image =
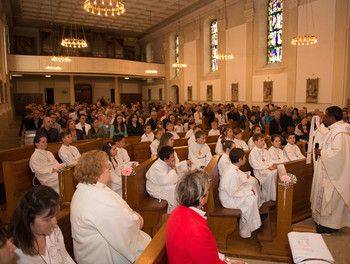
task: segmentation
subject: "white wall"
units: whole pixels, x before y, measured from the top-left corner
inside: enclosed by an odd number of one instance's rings
[[[207,101],[207,85],[212,85],[213,87],[213,102],[220,102],[221,96],[221,80],[219,79],[216,79],[212,80],[205,80],[200,82],[200,96],[199,100],[203,102],[203,101]]]
[[[252,101],[255,102],[263,102],[263,85],[264,81],[273,81],[273,85],[272,100],[274,102],[286,102],[287,98],[287,74],[283,73],[283,74],[260,75],[253,76],[253,86]]]
[[[163,99],[164,97],[164,84],[156,84],[152,85],[143,85],[142,88],[142,96],[143,100],[152,100],[152,101],[156,100],[160,100],[159,97],[159,88],[162,88],[163,92]],[[148,98],[148,90],[151,89],[151,98]]]
[[[183,68],[184,78],[184,96],[185,100],[188,100],[188,91],[187,87],[192,85],[192,100],[198,100],[199,96],[197,92],[197,60],[196,51],[197,53],[196,46],[196,40],[194,40],[184,44],[184,58],[187,65],[187,66],[184,70]]]

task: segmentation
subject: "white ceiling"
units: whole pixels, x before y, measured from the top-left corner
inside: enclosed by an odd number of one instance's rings
[[[82,25],[88,29],[95,28],[110,31],[116,31],[133,32],[137,35],[142,35],[149,32],[153,28],[158,27],[167,22],[171,22],[178,18],[183,14],[196,9],[216,0],[124,0],[124,3],[126,12],[122,15],[113,17],[111,16],[106,17],[103,15],[99,16],[88,13],[84,10],[84,0],[10,0],[11,3],[14,25],[22,26],[29,25],[37,26],[44,25],[49,25],[53,20],[55,24],[63,25],[78,24]]]

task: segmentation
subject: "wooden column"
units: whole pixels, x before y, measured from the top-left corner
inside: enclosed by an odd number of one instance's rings
[[[70,102],[72,106],[75,102],[75,96],[74,81],[74,76],[72,75],[69,76],[70,88]]]

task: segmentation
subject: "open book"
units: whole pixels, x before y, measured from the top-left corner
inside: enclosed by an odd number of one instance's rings
[[[334,260],[323,239],[321,235],[316,233],[302,232],[288,232],[288,238],[292,253],[294,263],[306,263],[310,264],[323,263],[334,263]]]

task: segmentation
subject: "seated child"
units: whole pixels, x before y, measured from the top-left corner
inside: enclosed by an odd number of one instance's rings
[[[262,187],[262,197],[264,201],[276,201],[276,196],[277,174],[277,164],[273,163],[271,158],[268,152],[264,147],[265,143],[264,139],[264,135],[260,134],[254,134],[253,139],[255,146],[251,151],[249,155],[249,162],[254,171],[255,177],[259,180]]]
[[[174,139],[178,139],[180,138],[178,134],[174,131],[174,126],[171,122],[167,122],[166,125],[166,131],[172,134],[174,138]]]
[[[226,125],[227,126],[223,126],[221,132],[221,136],[218,138],[217,143],[215,149],[215,153],[219,155],[223,153],[222,142],[228,140],[234,141],[233,140],[233,133],[232,128]]]
[[[303,118],[299,124],[295,127],[295,135],[298,136],[299,139],[302,139],[308,141],[309,137],[309,130],[310,128],[308,124],[307,118]]]
[[[262,202],[254,187],[257,183],[256,179],[241,171],[239,167],[244,165],[246,161],[245,152],[241,149],[235,148],[230,151],[229,155],[231,163],[227,168],[222,176],[219,186],[219,197],[223,206],[227,208],[240,209],[242,213],[240,220],[240,237],[247,238],[251,237],[251,233],[256,230],[261,226],[261,221],[259,211],[259,207],[261,206]]]
[[[196,125],[194,121],[189,121],[188,124],[188,129],[186,133],[185,138],[190,138],[193,134],[194,136],[193,129],[195,125]]]
[[[117,135],[113,136],[113,146],[115,143],[117,150],[117,152],[116,159],[120,167],[121,166],[122,167],[129,166],[133,168],[137,166],[135,165],[138,165],[138,162],[131,162],[128,153],[124,148],[125,144],[125,140],[123,135]]]
[[[189,159],[191,162],[193,167],[197,168],[204,169],[208,164],[212,158],[212,156],[211,151],[209,147],[205,142],[206,142],[206,136],[205,132],[201,131],[197,131],[195,135],[196,141],[194,144],[189,145],[188,155]]]
[[[211,136],[220,135],[220,130],[218,128],[217,122],[215,121],[214,120],[211,124],[211,129],[208,133],[208,136]]]
[[[184,132],[184,127],[182,123],[182,119],[180,118],[178,118],[177,121],[177,123],[175,127],[175,131],[176,133],[180,133]]]
[[[116,159],[117,153],[117,148],[115,143],[111,142],[107,142],[103,145],[102,150],[108,155],[109,159],[110,170],[111,180],[108,184],[109,187],[121,197],[122,197],[122,185],[121,170],[124,168],[120,166]]]
[[[249,148],[247,144],[244,140],[242,140],[243,135],[242,134],[242,129],[240,128],[234,128],[233,131],[234,136],[234,140],[233,140],[236,146],[236,148],[240,148],[246,151],[247,150],[249,150]]]
[[[298,146],[296,145],[295,144],[295,136],[293,133],[289,132],[285,135],[286,137],[287,145],[284,147],[283,152],[288,161],[291,161],[301,159],[305,159],[305,157],[301,152]]]
[[[175,162],[174,149],[169,146],[165,146],[160,149],[159,153],[159,157],[152,165],[146,174],[146,187],[147,191],[151,197],[158,199],[165,199],[168,203],[168,213],[171,213],[172,211],[178,204],[175,197],[175,191],[176,185],[180,177],[176,167]]]
[[[252,128],[252,137],[249,139],[248,144],[249,149],[252,150],[255,146],[253,139],[253,135],[255,134],[259,134],[261,133],[261,129],[260,125],[253,125]],[[265,142],[264,147],[266,150],[267,148],[267,146]]]
[[[193,130],[194,135],[193,135],[189,138],[187,142],[188,144],[189,147],[190,145],[195,143],[196,141],[196,140],[195,136],[196,132],[200,131],[201,129],[199,126],[195,125],[192,130]]]
[[[281,141],[281,139],[279,135],[277,134],[275,134],[271,136],[271,146],[268,151],[272,160],[272,162],[277,164],[284,163],[288,161],[285,156],[282,149],[280,149]]]
[[[187,131],[191,128],[189,126],[191,121],[193,121],[195,124],[194,116],[193,114],[189,114],[188,116],[188,120],[187,123],[184,124],[184,130]]]
[[[144,124],[144,133],[141,138],[141,142],[148,142],[148,141],[152,142],[154,139],[154,135],[151,129],[151,125],[150,124],[146,124],[145,126]]]
[[[223,153],[218,163],[219,176],[220,178],[223,174],[225,170],[231,162],[229,156],[230,150],[236,147],[234,142],[229,140],[227,140],[222,143],[223,147]]]
[[[65,131],[60,134],[60,137],[63,144],[62,145],[58,153],[58,155],[62,162],[66,164],[68,166],[76,163],[81,155],[78,149],[74,146],[70,145],[72,142],[72,137],[70,132],[69,131]]]
[[[163,134],[164,134],[164,130],[162,129],[156,129],[154,133],[155,137],[155,138],[150,145],[151,153],[151,157],[158,155],[158,149],[160,142],[160,140]]]
[[[156,129],[159,129],[164,130],[162,121],[158,121],[156,127]]]

